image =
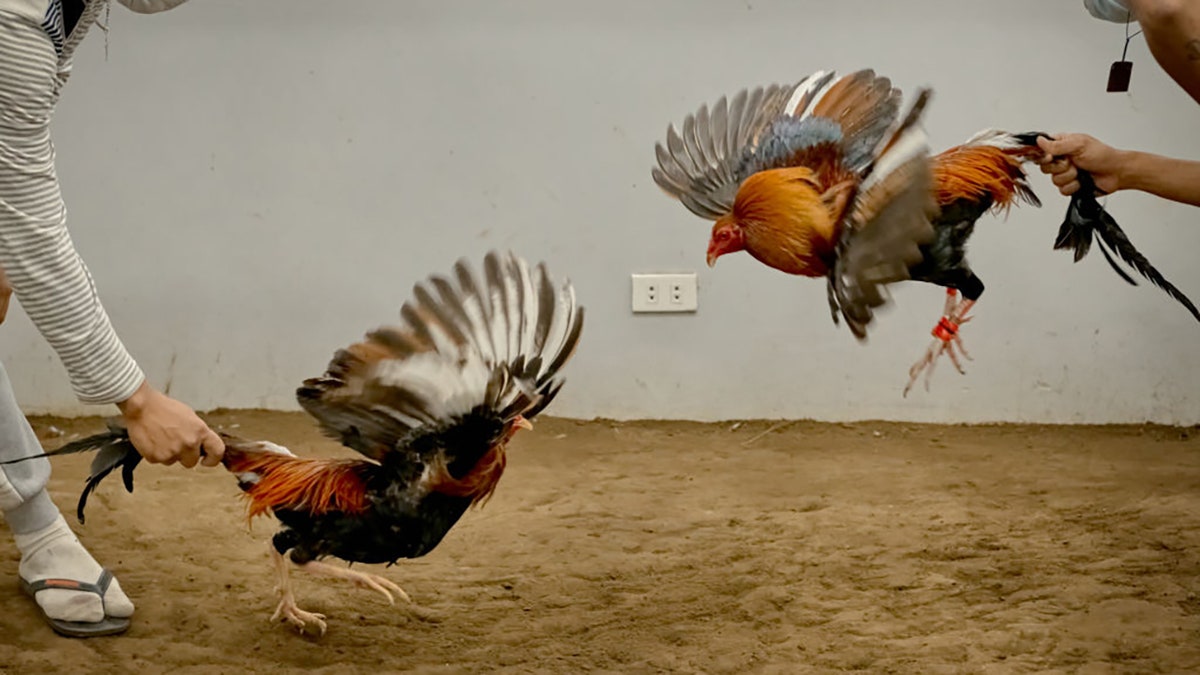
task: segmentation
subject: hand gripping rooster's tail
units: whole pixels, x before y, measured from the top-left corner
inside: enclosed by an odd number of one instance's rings
[[[1090,174],[1079,169],[1077,179],[1081,187],[1071,197],[1066,217],[1059,230],[1054,246],[1054,250],[1071,250],[1076,263],[1082,260],[1089,252],[1094,241],[1108,263],[1119,276],[1131,285],[1137,285],[1136,280],[1119,265],[1113,253],[1146,279],[1183,305],[1200,322],[1200,311],[1186,295],[1170,282],[1139,252],[1119,225],[1097,200],[1098,190]],[[1023,135],[1035,143],[1037,137],[1051,137],[1041,131]]]
[[[435,275],[414,288],[414,298],[401,309],[402,324],[373,330],[364,340],[337,351],[323,375],[305,380],[296,393],[300,405],[315,418],[323,431],[360,455],[346,459],[296,457],[283,446],[222,434],[227,447],[222,461],[245,495],[248,516],[273,515],[283,526],[272,538],[271,553],[278,579],[279,604],[273,616],[303,630],[326,631],[324,617],[298,608],[289,579],[290,570],[343,579],[392,599],[392,593],[408,598],[400,587],[384,577],[320,562],[326,556],[370,565],[420,557],[434,549],[470,506],[486,503],[505,469],[507,443],[549,405],[564,384],[560,371],[576,350],[584,317],[569,282],[554,283],[544,265],[532,267],[516,255],[487,254],[480,278],[461,260],[448,278]],[[120,424],[110,424],[109,432],[70,443],[39,457],[97,451],[77,509],[81,523],[88,497],[105,477],[119,469],[129,492],[141,457]]]

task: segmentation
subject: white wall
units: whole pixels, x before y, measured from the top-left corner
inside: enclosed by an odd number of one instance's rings
[[[965,378],[941,363],[932,392],[900,397],[909,364],[924,349],[944,295],[938,287],[908,284],[864,347],[830,322],[822,281],[789,278],[740,255],[704,268],[707,225],[661,194],[649,178],[654,143],[697,104],[754,84],[794,80],[816,69],[874,67],[908,90],[925,83],[937,89],[927,125],[936,148],[955,144],[982,127],[1090,132],[1118,145],[1200,158],[1196,106],[1157,67],[1140,37],[1132,42],[1133,80],[1129,95],[1104,93],[1108,64],[1119,55],[1124,28],[1090,19],[1077,0],[800,2],[796,0],[425,1],[196,0],[173,12],[143,18],[114,5],[106,61],[104,35],[97,29],[81,51],[54,129],[73,233],[119,330],[154,382],[197,407],[295,407],[290,393],[302,378],[320,373],[333,350],[394,315],[416,279],[494,247],[511,247],[571,275],[590,314],[582,347],[554,414],[585,417],[894,419],[939,421],[1200,422],[1200,326],[1160,290],[1121,283],[1097,254],[1078,265],[1050,247],[1066,204],[1039,173],[1034,184],[1048,206],[981,221],[970,260],[989,287],[964,335],[975,358]],[[1136,243],[1168,277],[1200,301],[1200,211],[1134,194],[1119,194],[1108,205]],[[0,333],[0,354],[28,411],[78,411],[56,359],[18,311]],[[700,271],[700,310],[696,315],[633,316],[628,308],[631,271]]]

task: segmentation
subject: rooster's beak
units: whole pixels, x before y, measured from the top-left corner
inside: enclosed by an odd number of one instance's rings
[[[714,253],[710,252],[707,255],[706,260],[708,267],[711,268],[715,265],[718,255]]]
[[[515,428],[520,429],[528,430],[532,430],[533,426],[531,422],[522,416],[518,416],[513,423]]]

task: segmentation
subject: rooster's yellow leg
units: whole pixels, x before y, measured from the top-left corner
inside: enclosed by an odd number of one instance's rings
[[[272,621],[283,620],[302,632],[306,632],[310,627],[315,629],[323,636],[327,628],[324,615],[304,611],[297,606],[295,600],[290,579],[290,562],[271,545],[270,551],[277,575],[278,583],[275,590],[280,599],[277,607],[270,620]]]
[[[960,326],[971,319],[966,313],[976,304],[974,300],[964,299],[961,303],[957,301],[957,290],[947,288],[945,305],[942,317],[932,331],[934,338],[924,354],[909,370],[910,378],[903,392],[905,397],[922,372],[925,371],[925,388],[928,392],[937,359],[945,352],[960,374],[966,374],[959,357],[959,351],[964,359],[971,360],[969,353],[965,350],[961,337],[958,333]]]
[[[407,602],[411,602],[410,598],[404,590],[393,582],[381,576],[370,574],[315,561],[312,561],[302,565],[298,565],[298,569],[315,575],[348,580],[358,587],[377,591],[385,596],[390,604],[395,604],[392,594],[389,590],[394,592]]]

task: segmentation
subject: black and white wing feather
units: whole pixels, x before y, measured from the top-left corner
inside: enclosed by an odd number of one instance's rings
[[[462,434],[467,423],[494,430],[522,416],[530,420],[550,403],[564,383],[559,372],[573,354],[581,334],[584,313],[568,280],[556,284],[543,263],[533,267],[512,253],[502,255],[492,251],[485,256],[482,277],[461,259],[449,277],[433,276],[415,286],[412,299],[401,308],[402,323],[370,332],[365,340],[337,352],[323,376],[306,380],[296,393],[301,406],[315,417],[325,432],[376,461],[419,435],[431,433]],[[492,422],[479,426],[480,418]]]

